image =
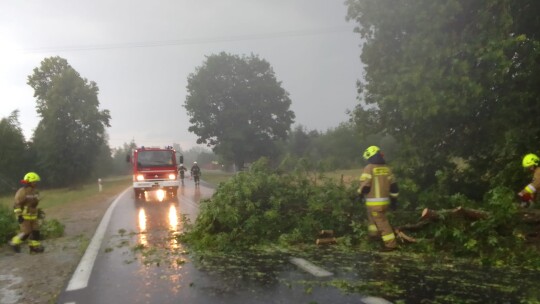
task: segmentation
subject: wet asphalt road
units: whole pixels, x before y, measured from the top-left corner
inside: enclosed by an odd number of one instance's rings
[[[214,191],[203,183],[196,188],[191,180],[186,180],[185,185],[178,192],[177,198],[160,201],[155,197],[150,196],[142,200],[136,200],[131,189],[117,198],[117,203],[113,211],[86,287],[73,290],[65,291],[59,296],[57,303],[201,303],[368,303],[361,295],[346,295],[333,288],[316,288],[307,293],[304,286],[295,287],[282,282],[313,280],[313,276],[301,270],[284,260],[277,261],[270,280],[263,280],[254,279],[242,272],[225,274],[213,271],[211,267],[201,267],[192,261],[190,253],[173,237],[180,232],[186,224],[185,218],[194,221],[198,212],[199,200],[210,197]],[[261,264],[272,265],[273,261],[264,260]],[[266,271],[261,268],[258,272],[264,277]]]

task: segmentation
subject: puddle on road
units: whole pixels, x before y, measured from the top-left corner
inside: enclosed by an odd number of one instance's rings
[[[0,303],[7,304],[13,304],[18,303],[21,298],[21,294],[15,289],[9,289],[13,286],[20,284],[23,280],[22,278],[14,275],[9,274],[7,275],[0,275],[0,286],[2,286],[0,289]]]

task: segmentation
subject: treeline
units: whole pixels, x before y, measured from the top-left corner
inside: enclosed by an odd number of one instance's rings
[[[44,150],[47,146],[38,147],[34,141],[38,135],[34,135],[33,140],[26,141],[19,122],[19,113],[16,109],[7,117],[0,119],[0,175],[0,195],[13,193],[20,186],[19,182],[26,172],[33,171],[39,172],[42,178],[42,186],[47,187],[62,187],[75,188],[86,182],[109,176],[127,175],[131,174],[131,164],[126,162],[126,156],[131,153],[133,148],[140,146],[133,141],[129,143],[124,143],[121,147],[111,148],[107,142],[103,142],[96,154],[86,156],[91,158],[93,166],[81,169],[79,178],[73,179],[68,178],[73,171],[65,169],[74,166],[79,166],[77,163],[86,159],[81,157],[81,159],[66,157],[61,164],[49,163],[43,155],[49,155],[57,152],[57,147],[51,146],[49,151]],[[190,164],[194,161],[206,164],[217,160],[217,156],[206,148],[194,147],[188,150],[184,150],[177,144],[172,144],[179,155],[183,155],[185,164]],[[77,146],[73,146],[68,149],[64,149],[65,153],[84,153],[78,150]],[[57,176],[53,180],[51,176]]]
[[[109,125],[111,118],[108,110],[99,110],[98,88],[96,83],[83,78],[65,59],[58,57],[44,58],[39,68],[34,69],[33,74],[28,77],[28,84],[34,89],[36,101],[36,110],[40,120],[30,140],[26,140],[21,129],[18,110],[14,110],[9,117],[0,118],[0,194],[10,193],[17,189],[19,180],[29,171],[39,172],[43,179],[42,187],[77,187],[86,182],[95,180],[99,177],[130,174],[130,167],[126,160],[126,156],[133,148],[138,146],[136,142],[125,143],[122,147],[110,148],[105,130]],[[325,133],[317,131],[308,131],[300,125],[283,140],[276,142],[277,150],[274,161],[278,162],[297,161],[302,158],[308,161],[314,169],[323,168],[327,169],[348,167],[358,162],[359,142],[352,123],[346,123]],[[205,148],[197,147],[184,151],[177,143],[174,147],[184,158],[184,163],[188,166],[197,161],[202,164],[217,162],[224,165],[223,168],[229,169],[233,166],[229,158],[217,155]],[[249,145],[249,141],[242,144]]]

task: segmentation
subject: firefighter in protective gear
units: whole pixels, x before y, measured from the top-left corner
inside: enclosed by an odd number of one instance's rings
[[[531,206],[535,198],[536,193],[540,187],[540,158],[535,154],[529,153],[523,157],[522,164],[523,167],[533,172],[533,176],[532,181],[519,192],[518,195],[521,201],[520,207],[526,208]]]
[[[178,171],[180,174],[181,181],[182,185],[184,185],[185,171],[187,171],[187,169],[188,168],[184,167],[183,163],[181,163],[178,169]]]
[[[398,186],[392,173],[390,168],[387,166],[380,148],[376,146],[369,146],[363,154],[364,159],[368,161],[368,165],[363,170],[360,180],[360,186],[358,190],[359,195],[364,196],[368,217],[368,233],[371,238],[382,239],[384,246],[382,251],[390,251],[397,248],[396,238],[394,231],[387,218],[386,214],[389,208],[394,210],[397,206]]]
[[[190,170],[191,175],[193,178],[196,186],[198,186],[200,182],[200,178],[201,172],[200,168],[197,163],[196,160]]]
[[[24,185],[15,193],[14,212],[20,226],[20,233],[14,236],[10,242],[10,244],[16,252],[20,252],[20,247],[23,241],[28,240],[29,249],[31,253],[39,253],[44,251],[44,249],[40,242],[40,234],[38,220],[38,210],[37,206],[39,202],[39,194],[36,185],[40,180],[39,175],[34,172],[28,172],[23,178],[21,182]]]

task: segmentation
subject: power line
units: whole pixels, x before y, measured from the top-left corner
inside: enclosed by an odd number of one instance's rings
[[[335,26],[325,28],[300,30],[270,33],[229,36],[202,38],[192,38],[176,40],[152,41],[119,43],[109,44],[81,45],[32,48],[20,50],[25,53],[44,53],[48,52],[73,51],[109,50],[116,49],[147,48],[169,46],[194,45],[228,42],[233,42],[259,40],[272,39],[291,37],[312,36],[333,34],[340,33],[353,33],[351,26]]]

